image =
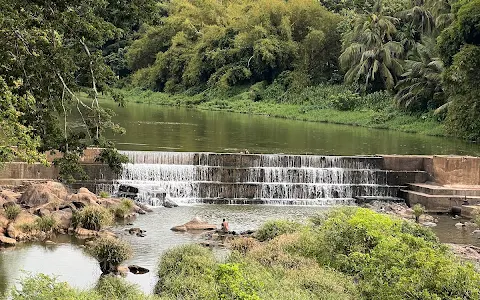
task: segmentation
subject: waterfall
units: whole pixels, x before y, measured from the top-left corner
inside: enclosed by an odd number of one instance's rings
[[[130,158],[130,163],[124,164],[122,172],[115,184],[117,188],[121,185],[129,185],[139,188],[139,201],[148,202],[153,192],[161,191],[179,203],[220,203],[241,204],[245,203],[319,205],[350,204],[355,196],[396,196],[399,187],[387,185],[387,171],[381,169],[382,161],[380,157],[370,156],[317,156],[311,155],[251,154],[199,153],[130,151],[122,151]]]

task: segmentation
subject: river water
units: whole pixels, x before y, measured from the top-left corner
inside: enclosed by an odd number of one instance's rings
[[[120,108],[108,101],[105,106],[117,112],[114,120],[127,129],[127,135],[110,135],[121,150],[240,152],[246,149],[251,153],[284,153],[329,155],[394,154],[437,154],[480,155],[480,149],[478,145],[452,139],[423,136],[405,133],[356,127],[288,120],[223,112],[210,112],[187,109],[129,103],[126,108]],[[223,217],[228,220],[232,229],[238,231],[255,228],[268,219],[286,218],[296,220],[304,220],[317,212],[326,211],[326,207],[297,206],[211,205],[191,205],[173,209],[155,208],[153,213],[140,216],[134,221],[134,226],[147,230],[147,236],[142,238],[130,235],[124,230],[130,226],[117,225],[113,230],[130,242],[134,251],[134,257],[126,264],[136,264],[151,269],[150,273],[139,275],[127,274],[127,280],[137,284],[148,294],[152,291],[156,281],[155,272],[159,257],[166,250],[177,245],[199,241],[201,236],[174,232],[170,228],[188,221],[197,216],[211,223],[220,224]],[[86,254],[79,244],[68,237],[59,237],[56,245],[24,244],[12,249],[0,249],[0,296],[27,274],[45,273],[58,276],[59,280],[66,281],[78,288],[89,288],[95,285],[100,275],[100,270],[96,261]],[[439,226],[434,229],[442,242],[468,243],[480,246],[479,240],[468,231],[455,228],[456,221],[447,216],[439,216]]]
[[[434,137],[384,130],[350,126],[290,120],[218,111],[202,111],[191,109],[132,103],[128,103],[124,109],[111,102],[106,102],[101,104],[117,113],[113,120],[126,129],[126,135],[113,135],[107,136],[115,141],[119,149],[126,150],[230,152],[240,152],[246,149],[251,153],[277,153],[331,155],[400,154],[437,154],[480,155],[480,145],[449,138]]]

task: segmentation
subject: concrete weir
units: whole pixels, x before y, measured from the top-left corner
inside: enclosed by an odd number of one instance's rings
[[[89,181],[77,182],[73,187],[85,186],[94,191],[106,190],[113,193],[121,185],[130,185],[139,188],[139,200],[148,203],[153,192],[161,191],[176,202],[183,203],[271,204],[287,204],[326,205],[351,203],[355,199],[394,199],[401,195],[409,204],[422,203],[429,211],[447,211],[456,203],[446,202],[444,198],[424,196],[432,185],[465,184],[480,184],[480,164],[478,158],[450,156],[405,156],[387,155],[365,156],[329,156],[307,155],[217,153],[193,152],[167,152],[123,151],[130,158],[130,163],[124,165],[122,173],[117,176],[110,171],[107,166],[94,162],[99,149],[88,149],[83,159],[82,163],[89,177]],[[59,174],[54,167],[47,167],[37,164],[9,163],[0,172],[0,184],[17,184],[23,181],[55,179]],[[466,196],[475,202],[477,188]],[[459,192],[451,192],[452,196],[459,196]],[[433,195],[442,196],[437,189]],[[424,184],[416,189],[415,184]],[[441,205],[434,204],[442,199]]]

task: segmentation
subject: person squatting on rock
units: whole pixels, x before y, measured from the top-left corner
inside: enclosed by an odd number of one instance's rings
[[[229,232],[229,225],[227,221],[225,220],[227,219],[223,219],[223,221],[221,225],[221,230],[224,232]]]

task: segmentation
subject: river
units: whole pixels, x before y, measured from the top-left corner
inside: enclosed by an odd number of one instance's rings
[[[126,135],[107,134],[117,145],[119,149],[126,150],[232,152],[240,152],[246,149],[251,153],[275,153],[298,154],[338,155],[399,154],[435,154],[480,155],[480,145],[449,138],[427,136],[393,131],[343,125],[299,121],[218,111],[203,111],[192,109],[132,103],[123,108],[110,101],[101,104],[117,113],[112,119],[126,129]]]

